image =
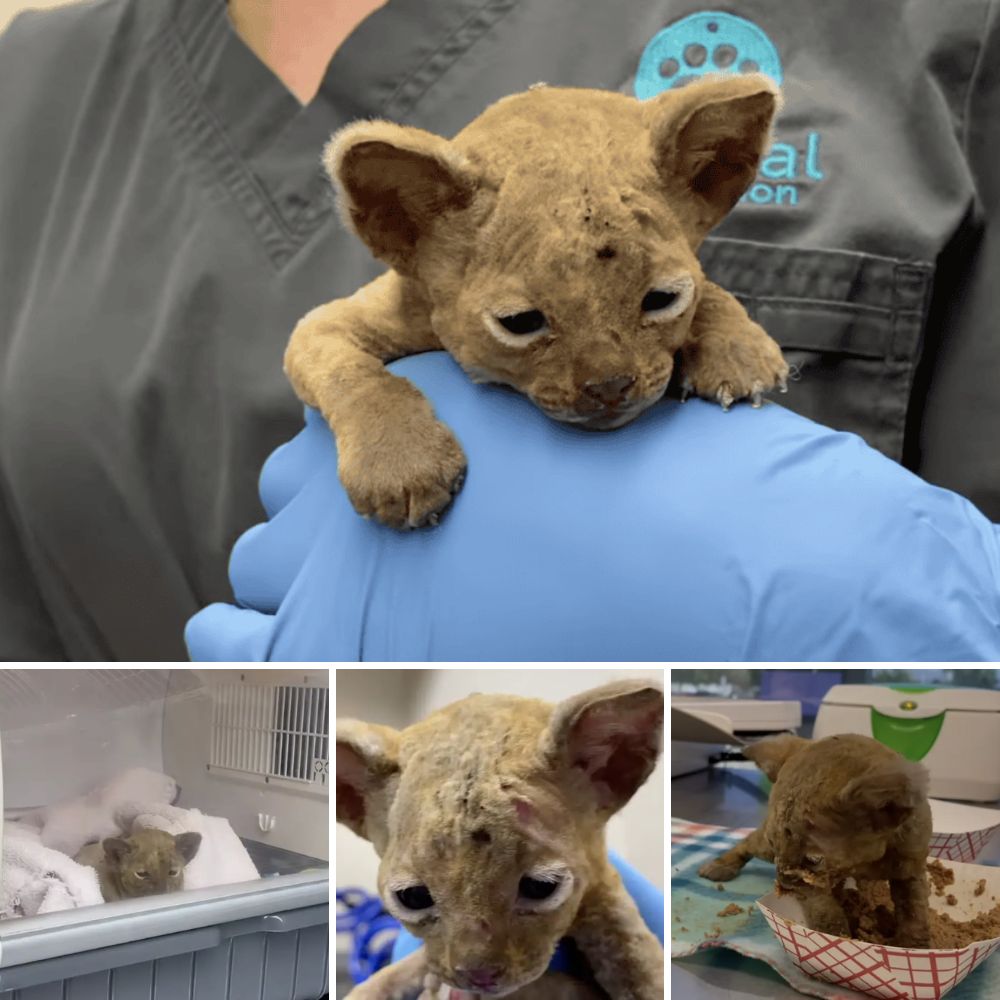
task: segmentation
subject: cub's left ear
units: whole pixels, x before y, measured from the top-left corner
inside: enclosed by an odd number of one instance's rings
[[[600,810],[612,813],[624,806],[653,771],[661,751],[664,703],[662,689],[650,682],[632,680],[612,683],[583,693],[558,705],[542,742],[542,753],[551,764],[569,768],[584,779]]]
[[[690,199],[695,227],[703,234],[715,226],[735,205],[754,180],[760,160],[769,142],[773,120],[780,107],[780,91],[774,81],[761,73],[715,77],[675,90],[669,90],[648,102],[647,119],[656,169],[671,192]]]
[[[202,837],[200,833],[194,832],[187,832],[175,836],[175,845],[178,852],[184,860],[185,864],[190,862],[196,855],[201,843]]]
[[[448,140],[423,130],[382,121],[366,121],[349,125],[333,136],[324,151],[324,164],[339,194],[338,204],[344,220],[379,258],[402,273],[410,272],[419,242],[444,213],[469,206],[477,186],[477,178],[470,165]]]

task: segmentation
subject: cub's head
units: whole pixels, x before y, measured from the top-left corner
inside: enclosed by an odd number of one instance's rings
[[[474,380],[508,385],[523,393],[552,418],[588,428],[606,429],[624,425],[664,395],[677,353],[688,337],[704,279],[695,254],[706,233],[727,214],[754,179],[778,102],[776,86],[765,76],[717,77],[644,101],[604,91],[539,87],[497,102],[451,141],[418,129],[381,122],[357,122],[333,137],[324,156],[346,220],[378,257],[424,286],[438,339]]]
[[[430,971],[455,988],[501,997],[535,980],[545,971],[558,941],[572,926],[582,899],[608,873],[603,831],[606,820],[629,800],[653,769],[661,749],[663,692],[646,682],[630,681],[606,685],[554,706],[535,700],[503,696],[473,695],[400,732],[351,720],[337,722],[337,820],[371,841],[380,857],[379,890],[387,909],[424,942]]]
[[[782,841],[774,846],[778,855],[822,858],[828,870],[843,871],[879,861],[890,848],[923,864],[932,830],[928,796],[929,775],[922,763],[910,761],[874,739],[858,734],[843,734],[812,741],[789,735],[763,740],[743,750],[774,782],[769,808],[781,819],[773,824],[771,836]]]
[[[183,889],[184,866],[194,858],[200,845],[201,835],[192,831],[175,836],[157,829],[140,829],[126,838],[106,838],[102,844],[109,867],[115,874],[125,896],[134,897],[165,893]]]

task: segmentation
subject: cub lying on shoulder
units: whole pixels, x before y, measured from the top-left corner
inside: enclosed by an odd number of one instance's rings
[[[297,323],[285,355],[285,370],[299,398],[324,414],[337,438],[340,479],[356,511],[400,529],[435,523],[463,481],[466,462],[461,446],[413,384],[386,371],[386,361],[445,348],[474,381],[504,384],[521,392],[553,419],[592,429],[620,428],[664,396],[679,359],[682,396],[694,393],[728,406],[742,397],[759,406],[764,392],[784,386],[788,368],[778,346],[728,292],[704,278],[696,253],[705,236],[730,211],[754,179],[780,98],[774,83],[761,74],[707,79],[644,101],[614,92],[539,86],[493,104],[452,140],[382,121],[356,122],[333,136],[324,156],[346,222],[390,270],[351,296],[316,308]]]
[[[127,898],[131,898],[183,890],[184,866],[195,857],[201,842],[201,834],[192,832],[174,835],[155,829],[140,829],[126,838],[115,837],[107,838],[101,843],[91,843],[84,846],[74,858],[77,862],[94,868],[98,874],[102,894],[106,902]]]

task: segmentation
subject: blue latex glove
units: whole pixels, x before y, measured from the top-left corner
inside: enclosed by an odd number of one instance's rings
[[[621,876],[626,890],[635,902],[646,925],[657,937],[662,945],[664,941],[664,897],[662,891],[658,889],[612,850],[609,854],[609,859]],[[422,946],[422,942],[403,928],[395,942],[392,954],[392,962],[397,962]],[[569,971],[569,961],[561,944],[556,952],[550,965],[550,971]]]
[[[195,660],[1000,660],[1000,547],[996,528],[958,495],[930,486],[850,435],[829,430],[771,403],[758,410],[740,404],[728,413],[703,401],[661,403],[621,430],[596,434],[553,422],[517,393],[472,383],[447,355],[434,353],[404,359],[390,366],[422,389],[464,446],[470,465],[464,489],[438,527],[402,534],[356,515],[338,481],[334,438],[318,413],[308,412],[305,430],[269,458],[261,476],[261,497],[270,521],[247,532],[235,545],[229,571],[239,607],[214,604],[193,617],[185,634]]]

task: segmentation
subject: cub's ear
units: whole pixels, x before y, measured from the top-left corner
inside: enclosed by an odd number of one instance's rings
[[[702,235],[715,226],[735,205],[754,180],[760,160],[770,140],[772,122],[780,106],[780,92],[774,81],[761,73],[715,77],[675,90],[669,90],[648,102],[647,120],[656,169],[672,194],[684,196],[691,200],[693,223]]]
[[[541,750],[546,760],[556,768],[569,768],[584,784],[600,811],[610,814],[624,806],[653,771],[661,751],[664,703],[662,690],[652,682],[629,680],[604,685],[567,700],[557,706],[548,729],[542,738]]]
[[[178,852],[186,864],[190,862],[196,855],[200,846],[202,835],[196,832],[186,832],[175,836],[175,845]]]
[[[103,850],[107,859],[116,864],[121,862],[125,855],[129,853],[130,847],[127,841],[121,838],[107,838],[102,843]]]
[[[324,151],[324,164],[338,192],[338,204],[345,223],[352,228],[377,256],[402,273],[410,272],[419,241],[443,214],[469,206],[478,182],[470,163],[445,139],[423,130],[382,121],[367,121],[350,124],[333,136]]]
[[[916,762],[908,761],[900,757],[898,761],[879,762],[846,784],[840,793],[839,798],[845,811],[868,823],[877,830],[897,827],[908,818],[927,795],[929,783],[929,774],[925,766]]]
[[[351,720],[337,720],[336,748],[336,801],[337,821],[347,826],[360,836],[372,841],[377,833],[377,827],[383,823],[389,805],[384,794],[388,782],[399,773],[398,756],[399,732],[388,727]]]
[[[749,746],[743,748],[744,756],[753,761],[767,776],[771,781],[775,781],[782,767],[792,756],[810,745],[809,740],[788,734],[761,740]]]

